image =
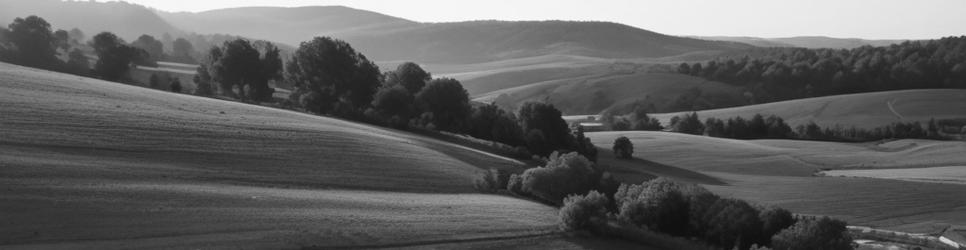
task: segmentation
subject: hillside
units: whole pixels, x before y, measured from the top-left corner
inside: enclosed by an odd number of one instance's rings
[[[904,40],[873,40],[853,38],[837,38],[818,36],[806,36],[779,38],[738,37],[720,36],[694,36],[694,38],[716,41],[725,41],[743,43],[759,47],[796,47],[817,49],[821,48],[836,49],[850,49],[865,46],[871,46],[876,47],[902,43]]]
[[[577,247],[578,243],[560,238],[556,233],[555,209],[540,204],[501,196],[475,194],[471,180],[484,168],[518,168],[519,162],[407,133],[299,113],[186,95],[182,95],[9,65],[0,63],[0,175],[0,213],[6,222],[0,226],[0,248],[219,248],[229,246],[260,248],[421,246],[427,244],[473,244],[499,248],[505,244],[551,244],[565,249]]]
[[[54,30],[59,29],[68,30],[79,27],[89,38],[102,31],[111,31],[127,41],[132,41],[142,34],[149,34],[158,37],[165,33],[172,34],[181,34],[179,30],[157,15],[152,11],[142,6],[121,2],[66,1],[56,0],[5,0],[0,3],[0,22],[5,26],[18,17],[25,17],[31,15],[36,15],[43,18],[52,25]]]
[[[228,9],[196,13],[161,13],[168,21],[187,31],[228,33],[248,37],[271,40],[296,45],[315,36],[330,36],[345,40],[375,61],[414,61],[422,63],[472,63],[557,54],[610,58],[663,57],[698,51],[716,51],[746,48],[751,46],[729,42],[717,42],[670,36],[620,24],[603,22],[543,21],[476,21],[445,23],[418,23],[377,13],[338,6],[321,7],[281,8],[269,7]]]
[[[674,133],[629,131],[625,132],[595,132],[586,134],[594,144],[608,150],[618,136],[628,136],[633,143],[635,161],[645,161],[633,171],[622,165],[620,175],[626,172],[636,176],[642,172],[687,181],[702,175],[725,183],[703,185],[721,195],[785,207],[796,213],[828,215],[848,220],[849,224],[880,227],[912,232],[937,232],[945,224],[966,225],[966,198],[960,194],[966,191],[966,185],[867,178],[815,177],[811,175],[821,169],[870,169],[917,168],[924,172],[932,171],[924,167],[966,166],[966,143],[922,140],[904,140],[882,143],[843,143],[783,140],[758,140],[744,141]],[[966,168],[960,167],[954,176],[964,176]]]
[[[616,63],[574,68],[556,68],[525,70],[501,73],[465,80],[464,84],[476,102],[493,102],[511,111],[528,101],[541,101],[548,100],[566,115],[597,114],[609,108],[622,107],[637,102],[653,104],[657,110],[682,110],[673,106],[675,101],[683,96],[696,94],[694,90],[698,89],[698,103],[706,103],[706,105],[733,106],[744,104],[744,99],[738,88],[718,82],[708,81],[701,78],[653,70],[651,65]]]
[[[874,128],[896,122],[911,122],[918,121],[924,123],[930,119],[957,118],[966,117],[966,90],[958,89],[928,89],[878,92],[811,98],[731,108],[697,111],[699,117],[703,120],[710,117],[725,119],[739,116],[750,118],[756,114],[769,115],[776,115],[783,118],[787,123],[793,127],[813,121],[821,126],[855,126],[861,128]],[[666,114],[654,114],[663,124],[668,124],[671,117],[683,114],[681,113],[668,113]]]

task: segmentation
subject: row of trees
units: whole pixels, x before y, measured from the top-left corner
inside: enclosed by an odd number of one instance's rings
[[[759,249],[770,246],[776,249],[852,249],[851,239],[843,222],[827,218],[797,218],[788,211],[777,206],[759,207],[737,199],[722,198],[699,186],[677,183],[665,178],[658,178],[638,185],[623,184],[611,195],[595,191],[567,196],[560,211],[561,227],[567,230],[581,230],[604,231],[597,228],[606,226],[605,221],[614,221],[637,228],[683,238],[698,239],[713,246],[728,249]]]
[[[943,139],[942,128],[935,119],[931,119],[924,128],[920,122],[898,122],[871,129],[838,126],[828,127],[822,127],[813,122],[797,126],[793,130],[782,118],[772,115],[766,117],[756,113],[751,119],[735,117],[724,120],[709,117],[703,124],[695,112],[671,118],[670,130],[675,132],[716,137],[739,139],[794,139],[855,142],[889,139]]]
[[[678,66],[677,72],[745,87],[753,94],[757,103],[811,97],[875,91],[929,88],[966,88],[966,36],[924,41],[912,41],[885,47],[866,46],[848,50],[792,48],[759,48],[732,56],[725,56],[708,62],[691,64],[683,63]]]
[[[492,104],[477,104],[471,102],[468,94],[459,81],[449,78],[434,78],[417,64],[410,62],[399,65],[395,70],[382,73],[376,65],[343,41],[326,37],[317,37],[300,45],[283,69],[278,48],[271,43],[259,41],[253,43],[243,39],[230,40],[208,51],[207,57],[197,70],[195,82],[198,86],[195,94],[209,96],[217,94],[252,102],[273,102],[270,81],[283,82],[295,87],[288,99],[282,100],[282,107],[299,108],[309,112],[404,129],[419,129],[459,133],[516,147],[524,147],[534,154],[545,157],[555,150],[574,151],[596,160],[596,149],[583,134],[582,127],[568,127],[559,110],[549,104],[533,102],[524,104],[517,113],[508,112]]]
[[[171,59],[164,51],[163,43],[148,35],[143,35],[130,44],[110,32],[103,32],[94,36],[88,44],[84,44],[86,36],[81,30],[75,28],[69,31],[61,30],[53,31],[50,23],[38,16],[30,16],[25,18],[17,18],[6,28],[0,28],[0,60],[25,66],[86,76],[94,76],[111,81],[130,81],[128,72],[132,65],[157,66],[157,61]],[[174,53],[188,55],[194,50],[188,40],[180,39],[174,41]],[[94,52],[98,60],[92,66],[89,58],[85,53],[86,49]]]

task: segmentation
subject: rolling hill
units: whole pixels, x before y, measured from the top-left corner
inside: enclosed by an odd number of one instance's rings
[[[581,247],[580,240],[563,239],[556,231],[555,210],[549,206],[502,196],[475,194],[471,180],[484,168],[518,169],[519,162],[456,145],[403,132],[288,111],[160,91],[10,65],[0,64],[0,199],[0,220],[0,248],[220,248],[229,246],[251,248],[411,247],[444,244],[465,244],[499,248],[509,244],[549,244],[565,249]]]
[[[89,38],[102,31],[110,31],[128,41],[132,41],[142,34],[149,34],[158,37],[165,33],[174,35],[182,32],[173,26],[149,9],[143,6],[116,1],[108,2],[45,0],[5,0],[0,3],[0,24],[5,26],[12,22],[14,18],[35,15],[42,17],[48,22],[52,24],[54,30],[58,29],[69,30],[73,28],[80,28]]]
[[[676,99],[696,89],[700,89],[700,96],[715,105],[728,106],[737,106],[745,103],[742,93],[738,88],[719,82],[708,81],[697,77],[665,72],[661,70],[652,70],[653,65],[622,63],[616,63],[574,68],[552,68],[525,70],[494,74],[462,81],[475,101],[487,103],[493,102],[509,110],[514,110],[527,101],[548,101],[553,104],[566,115],[597,114],[609,108],[619,107],[639,101],[653,103],[658,110],[673,109],[672,105]]]
[[[958,89],[924,89],[922,90],[910,90],[878,92],[810,98],[763,104],[730,108],[698,111],[698,115],[702,120],[711,117],[725,119],[739,116],[750,118],[756,114],[769,115],[776,115],[783,118],[792,127],[812,121],[821,126],[855,126],[861,128],[873,128],[886,125],[895,122],[926,122],[932,118],[940,119],[947,118],[961,118],[966,117],[966,90]],[[681,113],[669,113],[667,114],[654,114],[663,124],[668,124],[671,117],[683,114]]]
[[[844,143],[784,140],[736,140],[662,132],[627,131],[623,132],[594,132],[585,134],[600,148],[609,149],[618,136],[627,136],[634,144],[634,157],[646,164],[619,167],[618,176],[630,173],[630,178],[644,174],[669,177],[683,181],[699,183],[720,195],[784,207],[801,214],[827,215],[847,220],[851,224],[886,228],[917,233],[932,233],[942,230],[945,225],[966,225],[966,198],[960,194],[966,191],[966,185],[928,182],[916,182],[877,178],[816,177],[812,175],[823,169],[851,169],[884,170],[898,168],[915,168],[924,173],[932,172],[935,167],[965,166],[966,162],[966,143],[958,141],[902,140],[878,143]],[[966,175],[966,167],[957,169],[941,168],[938,173],[948,174],[955,170],[953,177]]]
[[[673,56],[690,52],[731,50],[751,47],[744,44],[728,42],[718,42],[664,35],[620,24],[603,22],[545,21],[475,21],[444,23],[420,23],[367,11],[338,6],[287,8],[268,7],[227,9],[197,13],[159,13],[169,22],[184,30],[203,33],[217,32],[275,41],[296,45],[315,36],[329,36],[345,40],[372,59],[379,61],[415,61],[421,63],[475,63],[546,55],[559,54],[606,58],[628,58]]]
[[[805,36],[781,38],[736,37],[722,36],[694,36],[694,38],[717,41],[725,41],[743,43],[761,47],[794,47],[809,48],[850,49],[865,46],[871,46],[875,47],[882,46],[887,46],[904,42],[906,40],[873,40],[853,38],[836,38],[820,36]]]

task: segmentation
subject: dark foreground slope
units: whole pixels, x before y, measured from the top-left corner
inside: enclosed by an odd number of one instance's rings
[[[550,244],[559,248],[575,248],[579,245],[556,235],[556,210],[540,204],[501,196],[474,194],[470,179],[484,167],[515,168],[514,161],[414,135],[305,114],[165,92],[8,65],[0,63],[0,205],[0,249],[37,248],[85,249],[147,248],[261,248],[418,246],[428,244],[467,244],[495,248],[508,244]]]

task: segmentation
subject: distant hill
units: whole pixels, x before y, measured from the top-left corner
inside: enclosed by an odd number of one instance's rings
[[[69,30],[73,28],[80,28],[89,38],[103,31],[110,31],[128,41],[132,41],[142,34],[147,34],[159,37],[164,33],[173,34],[181,34],[179,30],[160,17],[153,11],[143,6],[121,2],[101,2],[46,0],[2,0],[0,4],[0,25],[6,26],[12,22],[15,18],[36,15],[41,17],[51,23],[53,29],[60,29]]]
[[[269,7],[227,9],[197,13],[159,13],[163,17],[183,30],[204,33],[220,32],[296,45],[315,36],[330,36],[345,40],[369,57],[378,61],[393,61],[406,60],[424,63],[471,63],[556,54],[611,58],[664,57],[699,51],[731,50],[751,47],[741,43],[709,41],[665,35],[621,24],[605,22],[544,21],[477,21],[446,23],[420,23],[367,11],[338,6],[289,8]]]
[[[855,126],[861,128],[873,128],[889,124],[893,122],[925,122],[932,118],[940,119],[947,118],[966,118],[966,90],[956,89],[927,89],[925,90],[911,90],[878,92],[810,98],[730,108],[700,111],[696,112],[702,120],[711,117],[725,119],[739,116],[750,118],[756,114],[780,116],[793,127],[813,121],[821,126]],[[671,113],[669,114],[653,114],[666,125],[672,117],[683,113]]]
[[[886,46],[901,43],[907,40],[872,40],[853,38],[836,38],[820,36],[805,36],[781,38],[736,37],[722,36],[695,36],[695,38],[716,41],[724,41],[744,43],[759,47],[791,47],[814,48],[849,49],[865,46]]]

